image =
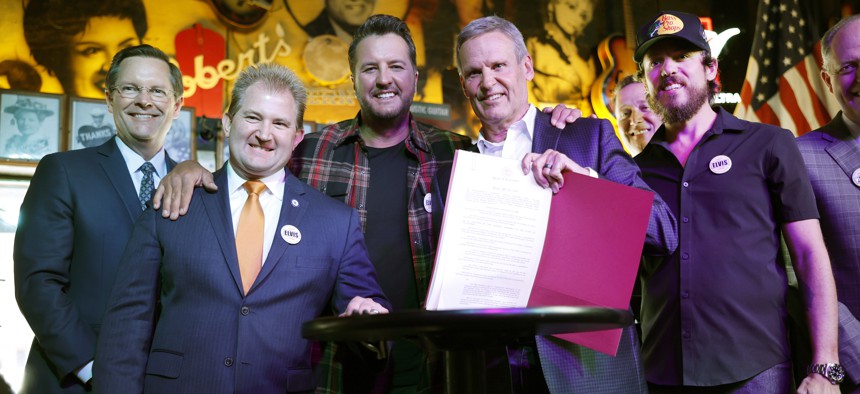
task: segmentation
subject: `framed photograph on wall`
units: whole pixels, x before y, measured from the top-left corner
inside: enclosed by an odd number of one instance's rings
[[[62,141],[63,95],[57,95],[8,90],[0,90],[0,161],[16,164],[28,164],[33,166],[46,154],[57,152],[61,149]]]
[[[70,107],[69,144],[69,150],[79,149],[88,147],[99,146],[114,136],[116,132],[113,116],[108,112],[105,100],[90,99],[86,98],[72,97]]]
[[[174,120],[165,138],[164,147],[170,158],[177,162],[193,159],[196,159],[195,141],[196,133],[196,122],[195,109],[192,107],[183,107],[180,112],[179,116]]]

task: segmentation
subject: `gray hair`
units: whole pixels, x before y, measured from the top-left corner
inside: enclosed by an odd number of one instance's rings
[[[307,91],[298,76],[290,69],[282,65],[270,63],[249,66],[244,69],[237,78],[234,84],[231,97],[231,101],[227,113],[232,120],[244,102],[246,91],[257,82],[263,83],[264,88],[273,93],[291,92],[296,104],[296,124],[298,129],[303,128],[303,118],[307,102]]]
[[[832,50],[832,41],[841,29],[854,22],[860,19],[860,14],[855,14],[842,19],[827,31],[823,36],[821,40],[821,52],[823,64],[823,68],[825,72],[831,73],[837,71],[832,68],[835,66],[831,58]]]
[[[513,43],[518,62],[525,58],[528,54],[522,33],[517,28],[513,23],[497,16],[486,16],[472,21],[460,31],[457,37],[456,48],[456,55],[458,71],[462,75],[462,68],[460,56],[460,49],[468,40],[484,34],[497,31],[507,36]]]

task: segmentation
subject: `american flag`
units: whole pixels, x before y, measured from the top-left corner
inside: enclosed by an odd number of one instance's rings
[[[741,101],[735,109],[735,115],[743,119],[776,125],[787,129],[799,135],[818,128],[827,123],[838,112],[838,105],[820,78],[821,55],[819,38],[812,33],[811,19],[802,11],[798,0],[761,0],[758,7],[758,16],[751,54],[741,94]]]

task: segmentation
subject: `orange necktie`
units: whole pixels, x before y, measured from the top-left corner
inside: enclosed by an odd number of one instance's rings
[[[242,185],[249,194],[241,212],[235,237],[241,276],[245,294],[249,291],[261,269],[262,262],[264,235],[264,214],[258,195],[266,189],[266,185],[258,180],[249,180]]]

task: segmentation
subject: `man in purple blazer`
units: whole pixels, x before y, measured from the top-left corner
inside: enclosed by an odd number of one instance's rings
[[[797,139],[816,198],[824,240],[830,256],[839,302],[848,308],[840,306],[840,360],[846,371],[846,378],[842,386],[843,392],[860,392],[860,326],[855,317],[860,315],[860,81],[860,15],[853,15],[842,20],[826,32],[822,39],[822,56],[824,65],[821,76],[838,103],[841,110],[830,123]]]
[[[221,120],[232,151],[229,163],[216,173],[217,194],[197,189],[186,218],[173,222],[154,210],[147,211],[137,222],[119,268],[113,292],[107,306],[94,364],[94,388],[105,393],[175,392],[240,393],[308,392],[314,389],[310,343],[300,335],[302,324],[320,315],[331,306],[341,313],[387,313],[389,306],[377,284],[374,269],[368,258],[357,212],[311,188],[284,170],[294,148],[302,139],[302,122],[307,92],[293,72],[283,66],[266,64],[246,68],[235,81],[230,107]],[[245,205],[257,198],[262,221],[258,227],[261,244],[236,241],[247,237]],[[256,265],[250,270],[242,257],[249,246],[257,248]]]

